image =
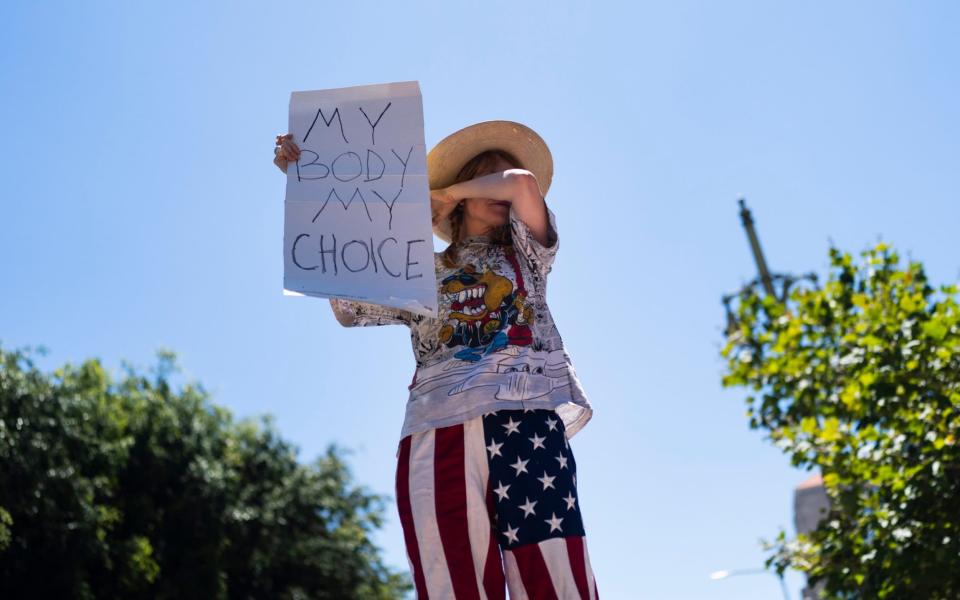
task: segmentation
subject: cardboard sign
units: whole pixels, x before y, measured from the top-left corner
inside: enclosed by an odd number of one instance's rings
[[[416,81],[292,93],[289,112],[289,130],[301,151],[299,161],[288,165],[285,205],[284,260],[284,294],[344,298],[400,308],[434,318],[437,313],[437,293],[434,264],[429,187],[427,176],[421,95]]]

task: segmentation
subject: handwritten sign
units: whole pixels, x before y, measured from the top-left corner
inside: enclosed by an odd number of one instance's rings
[[[284,260],[284,294],[344,298],[392,306],[434,318],[438,312],[421,95],[417,81],[291,93],[288,127],[301,151],[299,161],[288,165],[285,207]]]

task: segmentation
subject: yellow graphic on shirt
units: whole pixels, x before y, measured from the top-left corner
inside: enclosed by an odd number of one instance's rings
[[[449,322],[442,327],[439,334],[440,341],[449,347],[464,346],[471,348],[484,348],[488,352],[510,345],[529,345],[532,339],[529,325],[533,319],[533,310],[525,303],[525,293],[515,291],[511,280],[487,268],[481,273],[477,273],[476,267],[469,264],[443,280],[440,290],[450,302]],[[464,349],[457,357],[471,361],[479,360],[479,352]]]

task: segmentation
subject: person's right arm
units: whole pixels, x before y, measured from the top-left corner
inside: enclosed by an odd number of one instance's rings
[[[338,322],[344,327],[363,326],[375,326],[397,324],[410,325],[413,315],[409,311],[360,301],[333,298],[329,301]]]
[[[512,168],[499,172],[491,173],[453,184],[440,190],[431,191],[432,195],[447,199],[447,205],[452,208],[457,202],[469,198],[484,198],[509,201],[511,206],[510,211],[525,224],[533,238],[541,245],[548,246],[553,243],[548,214],[545,202],[535,175],[526,169]]]

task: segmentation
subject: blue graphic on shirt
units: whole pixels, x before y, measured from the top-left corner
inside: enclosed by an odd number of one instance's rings
[[[486,347],[466,347],[454,354],[455,358],[471,362],[479,361],[482,357],[496,351],[506,347],[508,339],[506,334],[500,330],[492,339]]]

